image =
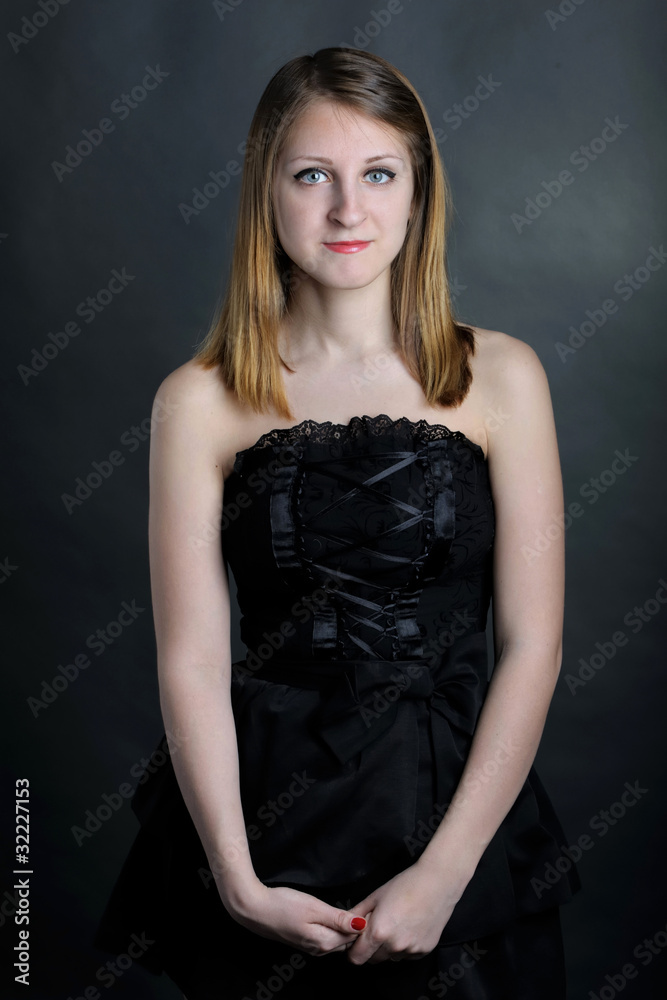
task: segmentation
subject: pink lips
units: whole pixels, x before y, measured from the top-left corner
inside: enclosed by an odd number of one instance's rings
[[[334,252],[343,253],[355,253],[369,246],[371,241],[340,241],[342,242],[324,243],[323,245]]]

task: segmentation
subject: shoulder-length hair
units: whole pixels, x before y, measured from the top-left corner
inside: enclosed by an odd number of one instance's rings
[[[288,308],[293,284],[290,261],[277,238],[272,201],[273,169],[293,125],[313,101],[324,98],[372,118],[396,130],[410,152],[414,181],[414,204],[404,243],[391,265],[390,278],[392,316],[398,336],[397,348],[409,371],[420,382],[429,405],[459,406],[473,381],[468,357],[475,352],[474,330],[454,320],[446,270],[446,233],[449,227],[451,199],[449,184],[425,106],[406,77],[379,55],[351,48],[329,47],[290,60],[272,77],[261,97],[250,126],[246,146],[234,246],[227,290],[218,316],[193,356],[206,370],[219,364],[221,376],[239,399],[261,412],[272,406],[285,419],[295,419],[288,405],[280,365],[291,371],[278,352],[278,328]]]

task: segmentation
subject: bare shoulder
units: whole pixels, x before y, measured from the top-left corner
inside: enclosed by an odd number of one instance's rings
[[[180,433],[189,437],[191,447],[207,452],[219,466],[226,467],[229,452],[234,453],[239,416],[239,406],[234,395],[224,383],[218,368],[205,369],[195,359],[191,359],[168,374],[160,384],[155,395],[153,406],[154,427],[172,416],[176,417],[174,424]]]
[[[481,416],[486,432],[488,457],[497,460],[511,450],[528,456],[530,447],[541,448],[553,446],[555,442],[554,420],[549,386],[545,370],[535,350],[526,342],[500,331],[474,328],[476,349],[472,362],[476,410]]]
[[[523,383],[528,384],[536,379],[540,380],[546,378],[543,366],[536,352],[527,342],[503,332],[473,327],[476,349],[472,361],[474,379],[482,383],[484,390],[501,391],[510,387],[518,388]]]
[[[217,403],[223,403],[224,391],[224,386],[216,369],[205,370],[195,359],[191,359],[174,370],[163,379],[158,388],[155,399],[162,399],[166,401],[168,397],[194,411],[203,410]]]

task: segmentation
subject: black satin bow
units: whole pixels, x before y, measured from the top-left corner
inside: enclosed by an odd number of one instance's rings
[[[404,701],[425,701],[429,703],[434,725],[452,725],[469,735],[473,734],[485,692],[486,637],[484,632],[475,632],[458,639],[434,665],[423,659],[391,661],[372,659],[336,661],[314,660],[285,662],[267,661],[258,670],[246,671],[249,675],[272,681],[325,690],[326,694],[319,717],[318,732],[343,765],[372,742],[390,731],[397,719],[400,703]]]

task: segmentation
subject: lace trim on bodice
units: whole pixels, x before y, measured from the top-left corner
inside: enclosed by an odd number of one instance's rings
[[[481,446],[469,438],[461,430],[453,430],[443,424],[432,423],[425,419],[414,421],[406,417],[392,418],[383,412],[375,416],[365,415],[352,417],[348,424],[326,421],[318,421],[309,418],[289,427],[273,428],[263,433],[254,444],[235,453],[234,470],[238,471],[242,457],[247,453],[263,447],[293,444],[305,438],[315,443],[322,444],[334,440],[355,441],[361,436],[369,431],[381,434],[386,433],[391,429],[401,432],[409,429],[416,429],[420,438],[425,441],[437,440],[444,437],[457,439],[467,444],[486,462],[486,457]]]

